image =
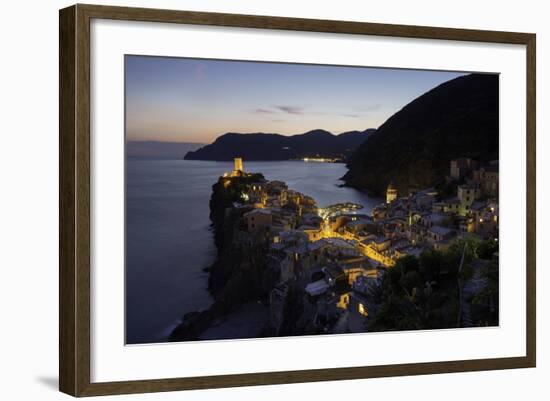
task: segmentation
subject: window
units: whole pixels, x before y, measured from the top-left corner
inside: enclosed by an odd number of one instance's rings
[[[364,316],[368,316],[368,312],[366,307],[361,303],[359,303],[358,308],[358,312],[362,315]]]

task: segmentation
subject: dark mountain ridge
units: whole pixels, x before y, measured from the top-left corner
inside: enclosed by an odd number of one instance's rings
[[[499,75],[479,74],[470,74],[444,83],[417,98],[391,117],[357,149],[348,162],[349,171],[343,178],[347,185],[366,190],[378,195],[383,194],[388,184],[392,181],[402,195],[413,189],[419,189],[437,185],[449,174],[449,166],[450,160],[461,157],[468,157],[483,162],[498,159],[499,115],[498,111],[499,93]]]
[[[159,158],[180,159],[182,155],[190,151],[193,151],[205,145],[203,144],[195,143],[177,142],[149,141],[144,141],[126,140],[126,157],[142,157]]]
[[[367,129],[363,131],[350,131],[337,135],[325,130],[317,129],[301,134],[288,136],[272,133],[251,133],[247,134],[235,133],[227,133],[217,138],[214,142],[195,151],[189,151],[183,159],[190,160],[203,160],[226,161],[231,160],[235,157],[240,157],[249,161],[265,161],[298,159],[309,157],[340,158],[344,159],[349,157],[376,129]]]

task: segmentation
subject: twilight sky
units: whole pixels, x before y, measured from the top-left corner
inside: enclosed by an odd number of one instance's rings
[[[125,56],[127,140],[143,140],[209,143],[222,134],[228,132],[268,132],[292,135],[320,128],[336,133],[378,127],[388,118],[412,100],[439,84],[464,74],[449,72],[422,71],[353,67],[230,61],[140,56]]]

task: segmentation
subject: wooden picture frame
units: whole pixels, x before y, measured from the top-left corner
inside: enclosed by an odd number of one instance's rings
[[[486,370],[534,367],[536,362],[536,307],[535,248],[536,244],[535,133],[535,53],[536,39],[535,34],[336,21],[181,11],[86,5],[76,5],[61,10],[59,18],[60,35],[59,108],[60,138],[60,194],[59,210],[60,237],[59,348],[60,354],[59,387],[62,392],[75,396],[86,396],[258,385],[383,377]],[[95,18],[117,20],[175,23],[229,27],[252,28],[413,38],[517,44],[526,46],[527,98],[526,138],[527,144],[527,222],[526,333],[526,356],[520,357],[451,361],[374,366],[228,375],[94,383],[90,379],[91,345],[90,324],[90,60],[90,21]]]

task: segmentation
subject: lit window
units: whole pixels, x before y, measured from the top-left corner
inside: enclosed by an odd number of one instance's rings
[[[359,303],[358,308],[359,313],[364,316],[368,316],[368,312],[365,306],[361,303]]]

